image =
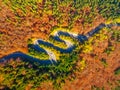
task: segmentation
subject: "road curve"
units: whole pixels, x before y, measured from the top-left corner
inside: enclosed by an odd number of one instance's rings
[[[32,46],[32,48],[33,48],[39,52],[45,52],[49,55],[49,59],[47,60],[41,60],[32,56],[28,55],[18,51],[18,52],[13,53],[3,57],[0,60],[0,62],[5,62],[3,61],[10,60],[11,58],[15,59],[19,57],[23,58],[31,62],[36,62],[40,64],[41,65],[53,65],[57,63],[56,57],[54,53],[55,52],[50,51],[52,50],[45,49],[39,46],[42,45],[40,44],[51,47],[61,52],[62,53],[71,53],[75,48],[76,47],[73,42],[71,42],[68,40],[63,40],[59,37],[62,35],[70,37],[75,39],[82,43],[87,40],[92,36],[97,33],[103,28],[105,27],[110,28],[113,26],[120,26],[120,23],[113,23],[107,24],[101,23],[100,25],[93,29],[85,35],[76,34],[71,32],[66,32],[59,30],[61,31],[56,31],[53,36],[53,39],[59,42],[62,42],[66,44],[67,46],[68,47],[64,49],[54,45],[54,44],[51,43],[43,40],[41,39],[39,39],[35,40]]]

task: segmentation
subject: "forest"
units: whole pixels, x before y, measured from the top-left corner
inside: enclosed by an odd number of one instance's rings
[[[0,90],[120,90],[120,0],[0,0]]]

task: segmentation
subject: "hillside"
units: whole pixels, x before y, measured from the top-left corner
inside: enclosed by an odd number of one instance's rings
[[[71,0],[0,0],[0,90],[119,90],[120,88],[120,27],[120,1],[118,0]]]

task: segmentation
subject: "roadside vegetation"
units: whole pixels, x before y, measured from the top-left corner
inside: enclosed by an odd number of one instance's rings
[[[92,37],[87,41],[84,43],[83,44],[79,43],[79,45],[75,44],[78,46],[72,53],[65,54],[63,53],[59,53],[59,55],[55,55],[59,57],[58,62],[56,65],[44,66],[40,66],[39,64],[31,62],[29,62],[26,60],[22,59],[22,60],[19,58],[15,60],[12,60],[12,59],[7,62],[5,62],[1,63],[0,68],[0,83],[1,87],[0,88],[8,88],[13,90],[14,89],[25,89],[30,88],[31,90],[40,89],[41,89],[42,83],[45,83],[50,82],[52,86],[52,89],[61,89],[61,88],[64,84],[66,80],[72,81],[76,79],[75,74],[75,73],[79,73],[84,71],[87,67],[88,69],[87,65],[88,61],[85,59],[88,57],[81,56],[79,58],[79,53],[82,54],[90,54],[95,53],[95,47],[97,47],[101,44],[100,43],[105,41],[111,38],[112,36],[111,32],[109,29],[105,28],[102,30],[97,34]],[[40,54],[33,50],[30,50],[30,54],[34,56],[42,57],[44,59],[49,57],[44,54]],[[102,65],[106,68],[110,67],[109,66],[108,60],[104,58],[100,57],[102,58],[100,60]],[[120,72],[119,74],[120,70],[119,67],[114,70],[114,74],[117,76],[119,76]],[[57,52],[54,54],[58,54],[56,49],[55,51],[51,48],[43,45],[41,46],[52,51]],[[91,90],[101,89],[105,87],[100,88],[96,86],[92,86]],[[96,52],[96,56],[93,58],[97,60],[99,57]],[[103,53],[109,53],[105,52],[104,51],[105,49],[106,51],[106,48],[105,47],[103,51]],[[115,87],[111,87],[113,88],[119,88],[119,86]],[[108,32],[109,34],[110,32],[111,36],[109,36]],[[113,31],[115,30],[110,29]],[[110,52],[112,52],[111,50]],[[118,89],[114,89],[116,90]],[[29,43],[30,45],[30,42]]]
[[[32,63],[26,61],[28,60],[22,60],[22,61],[19,59],[15,60],[11,60],[8,62],[7,63],[5,62],[0,65],[0,88],[5,87],[3,88],[8,88],[13,90],[14,89],[19,89],[19,90],[27,88],[30,84],[31,86],[31,90],[37,88],[39,88],[42,82],[47,81],[51,81],[52,84],[53,82],[54,88],[59,89],[63,83],[64,83],[66,78],[68,78],[68,74],[69,75],[72,75],[73,72],[77,71],[76,65],[75,65],[78,59],[78,57],[75,52],[72,53],[65,55],[67,54],[65,54],[60,57],[60,60],[59,60],[57,65],[47,66],[41,66],[36,63]],[[85,62],[84,60],[85,59],[81,60],[81,65],[82,65],[80,69],[78,70],[83,70],[85,66]],[[74,76],[73,78],[69,78],[70,79],[76,78]]]
[[[112,28],[105,28],[95,35],[88,40],[83,43],[80,43],[76,40],[72,38],[62,35],[61,34],[60,39],[72,41],[76,47],[73,52],[65,54],[66,53],[61,53],[52,47],[47,46],[41,44],[40,47],[54,52],[58,61],[57,65],[45,66],[41,66],[36,63],[29,62],[25,59],[21,58],[14,60],[12,59],[7,62],[0,63],[0,90],[37,90],[35,89],[42,90],[46,88],[53,90],[61,90],[64,86],[69,88],[64,90],[71,90],[69,89],[77,90],[81,89],[86,90],[120,90],[120,68],[119,61],[120,56],[119,52],[120,42],[120,29],[115,27]],[[19,50],[24,51],[25,47],[29,51],[29,55],[33,56],[37,58],[46,60],[50,58],[46,53],[38,52],[30,47],[29,49],[28,46],[32,44],[32,38],[40,38],[62,48],[66,48],[68,46],[63,43],[56,41],[52,38],[51,34],[56,31],[60,28],[68,29],[69,31],[84,35],[90,30],[97,26],[101,23],[105,23],[108,24],[112,22],[117,23],[115,22],[120,22],[120,0],[0,0],[0,58],[6,55]],[[72,85],[75,85],[74,89]]]

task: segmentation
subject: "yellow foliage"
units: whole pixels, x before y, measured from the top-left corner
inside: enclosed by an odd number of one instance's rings
[[[42,3],[43,0],[36,0],[40,3]]]
[[[2,83],[4,79],[3,75],[0,75],[0,85]]]
[[[86,64],[84,57],[80,62],[80,66],[81,64],[80,69],[83,70],[85,68]]]
[[[113,21],[115,22],[120,23],[120,18],[118,18]]]
[[[93,50],[92,45],[88,44],[84,45],[83,45],[82,49],[83,47],[83,52],[86,53],[88,53],[92,51]]]
[[[120,23],[120,17],[115,19],[114,20],[110,19],[105,22],[105,24],[109,24],[114,22],[115,23]]]
[[[112,19],[108,20],[105,22],[105,24],[109,24],[113,21],[111,20]]]

